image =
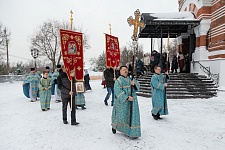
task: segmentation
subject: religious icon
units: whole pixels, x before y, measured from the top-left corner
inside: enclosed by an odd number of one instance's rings
[[[84,83],[82,82],[76,82],[76,92],[79,93],[83,93],[84,91]]]
[[[73,42],[69,42],[68,47],[68,54],[76,54],[77,48],[76,49],[76,44]]]
[[[111,43],[111,50],[115,50],[115,48],[114,43]]]

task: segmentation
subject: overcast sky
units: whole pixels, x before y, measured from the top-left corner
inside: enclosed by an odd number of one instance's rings
[[[90,38],[91,49],[85,51],[85,59],[86,63],[91,57],[96,57],[105,50],[105,42],[104,33],[109,33],[109,22],[112,26],[112,35],[119,37],[120,48],[130,41],[133,28],[128,26],[127,19],[131,14],[134,18],[134,12],[136,9],[140,9],[141,13],[148,13],[153,12],[157,13],[164,12],[178,12],[178,0],[0,0],[0,22],[11,31],[11,40],[9,50],[10,57],[10,61],[23,61],[25,62],[32,59],[29,48],[30,45],[28,41],[28,37],[33,34],[37,26],[42,24],[45,21],[49,19],[55,19],[60,21],[67,20],[69,21],[70,15],[70,9],[74,12],[73,16],[74,20],[73,23],[79,26],[82,26],[84,30],[86,30]],[[144,47],[144,52],[150,52],[150,39],[139,39],[139,43],[142,43]],[[22,57],[18,58],[12,56]]]

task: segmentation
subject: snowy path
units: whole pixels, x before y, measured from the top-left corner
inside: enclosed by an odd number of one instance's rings
[[[100,81],[92,81],[91,84],[93,91],[86,93],[87,110],[77,110],[77,120],[81,124],[78,126],[64,125],[61,118],[61,103],[55,103],[53,98],[51,104],[51,110],[46,112],[41,111],[39,102],[32,103],[23,95],[21,86],[22,82],[6,83],[0,85],[0,150],[47,150],[51,149],[56,150],[93,150],[132,150],[137,149],[150,150],[162,150],[166,149],[171,150],[225,150],[225,93],[219,93],[217,97],[211,99],[179,100],[168,100],[169,110],[169,115],[165,116],[163,120],[157,121],[153,120],[150,113],[151,107],[151,100],[146,98],[138,97],[141,114],[141,120],[142,136],[136,140],[131,140],[121,133],[115,135],[111,133],[111,106],[104,106],[103,101],[106,91],[100,84]],[[70,121],[68,116],[68,121]]]

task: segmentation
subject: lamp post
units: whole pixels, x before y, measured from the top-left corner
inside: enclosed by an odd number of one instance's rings
[[[35,69],[37,67],[36,62],[37,56],[38,58],[39,50],[35,48],[34,48],[32,49],[31,50],[31,54],[32,56],[35,60]]]

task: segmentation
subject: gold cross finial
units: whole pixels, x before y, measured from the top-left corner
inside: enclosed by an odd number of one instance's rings
[[[112,30],[110,22],[109,24],[110,36],[111,34],[111,30]]]
[[[73,12],[71,9],[70,14],[71,14],[70,19],[70,25],[72,31],[72,29],[73,17],[72,18]]]
[[[146,25],[144,23],[139,21],[140,16],[140,12],[139,9],[137,9],[134,14],[135,15],[135,19],[134,20],[132,16],[130,16],[127,20],[127,21],[130,26],[134,25],[133,38],[134,41],[137,41],[137,37],[138,29],[139,27],[143,27]]]

